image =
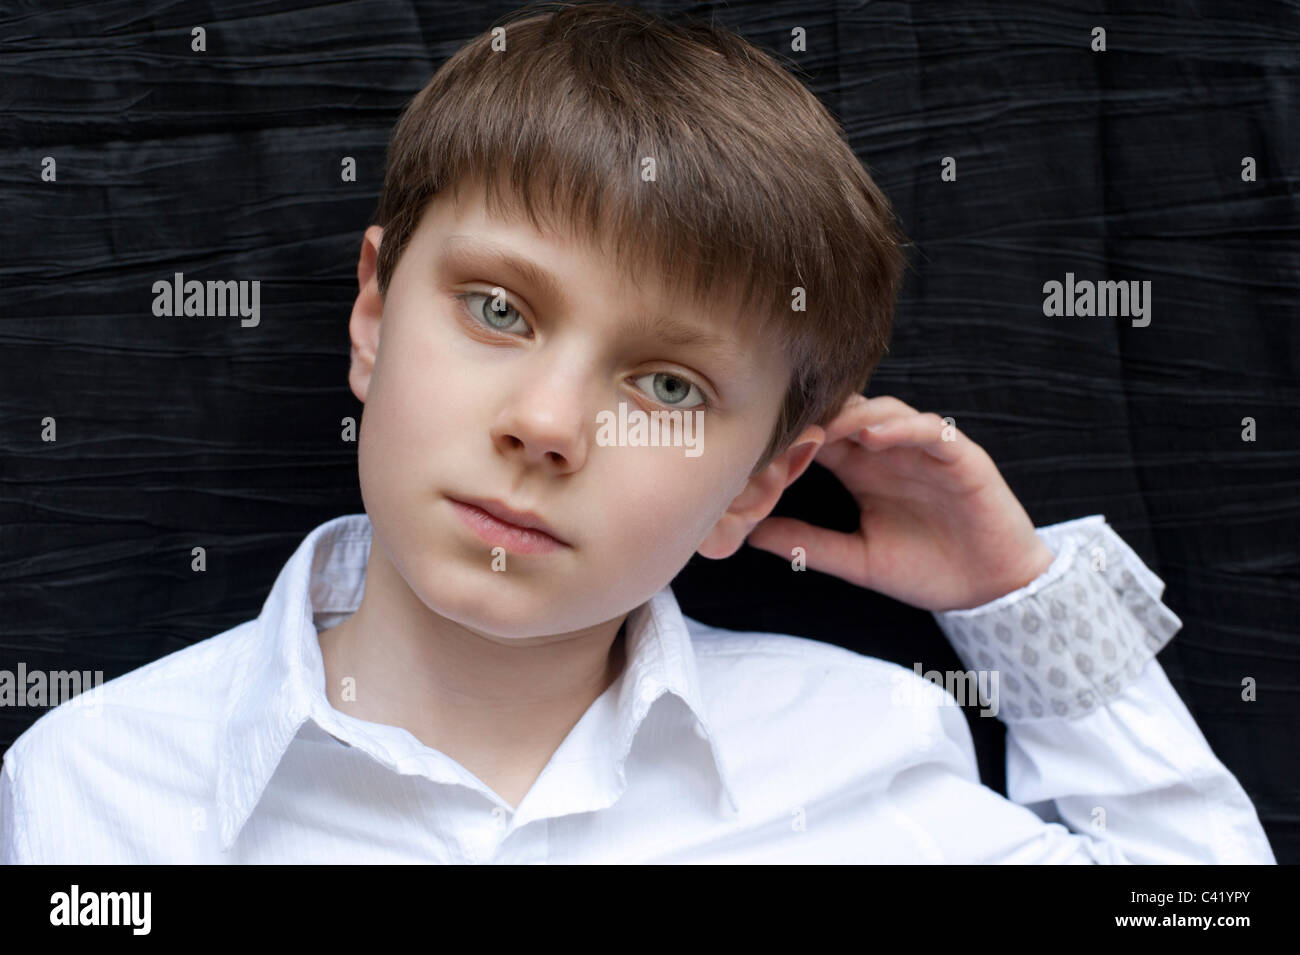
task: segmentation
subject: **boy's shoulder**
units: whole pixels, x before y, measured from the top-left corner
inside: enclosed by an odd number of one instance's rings
[[[163,845],[169,858],[193,862],[211,858],[218,828],[210,811],[224,714],[233,684],[240,679],[256,620],[250,620],[80,693],[41,715],[4,754],[4,788],[12,794],[14,805],[4,805],[0,828],[11,827],[11,833],[0,833],[0,857],[7,861],[129,863],[153,861]]]
[[[875,732],[889,728],[912,738],[962,735],[951,719],[954,713],[942,713],[952,699],[914,671],[896,663],[811,638],[766,631],[735,631],[706,625],[687,617],[705,703],[711,713],[726,713],[744,719],[787,715],[808,728],[829,730],[873,727]]]
[[[884,787],[899,773],[918,763],[940,761],[967,779],[978,776],[967,720],[951,697],[909,668],[818,640],[781,633],[733,631],[705,625],[686,617],[694,650],[703,705],[738,790],[797,792],[801,800],[822,797],[834,800],[846,791],[865,792]]]
[[[708,625],[684,616],[701,669],[717,673],[734,672],[745,675],[764,674],[799,676],[820,675],[831,679],[843,677],[859,685],[895,685],[910,678],[919,679],[914,672],[890,661],[861,654],[843,647],[815,639],[769,631],[737,631]]]
[[[239,663],[246,653],[256,620],[250,620],[95,686],[45,712],[13,742],[4,759],[17,764],[24,775],[44,776],[58,766],[75,766],[87,763],[114,767],[123,774],[150,773],[157,769],[152,755],[166,749],[178,775],[184,774],[187,762],[196,775],[215,760],[215,741]]]

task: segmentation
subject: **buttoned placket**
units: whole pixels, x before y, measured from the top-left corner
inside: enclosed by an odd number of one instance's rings
[[[478,827],[478,834],[480,838],[476,840],[476,844],[471,850],[475,864],[486,864],[494,861],[502,846],[510,824],[511,814],[505,807],[497,805],[489,808],[486,817],[486,825]]]
[[[477,834],[480,838],[475,838],[472,844],[465,844],[464,848],[468,861],[474,864],[484,864],[494,862],[509,831],[510,823],[514,816],[512,811],[501,805],[492,805],[486,811],[486,825],[479,825]],[[340,745],[350,748],[353,745],[332,732],[324,731]],[[489,800],[496,797],[485,792],[482,797]]]

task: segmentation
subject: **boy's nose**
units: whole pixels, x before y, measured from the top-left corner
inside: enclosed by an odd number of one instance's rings
[[[576,399],[539,401],[535,398],[523,397],[502,410],[492,430],[493,443],[502,454],[533,466],[544,466],[561,473],[574,472],[584,464],[587,451],[587,422],[581,418],[580,403]]]

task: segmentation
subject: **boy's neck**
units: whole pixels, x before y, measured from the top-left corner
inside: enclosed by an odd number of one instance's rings
[[[626,663],[625,616],[558,641],[529,645],[489,640],[429,611],[400,576],[376,541],[371,549],[362,604],[352,618],[318,634],[325,672],[325,693],[332,708],[358,719],[405,728],[423,743],[444,753],[478,776],[511,806],[518,804],[565,737],[590,706],[620,676]],[[349,677],[355,690],[355,699],[344,699],[344,682]]]

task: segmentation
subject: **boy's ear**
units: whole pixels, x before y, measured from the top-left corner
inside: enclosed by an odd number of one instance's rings
[[[735,553],[744,542],[751,530],[772,511],[784,490],[800,476],[811,463],[825,440],[825,432],[820,426],[810,425],[799,435],[785,452],[777,456],[749,480],[745,487],[710,531],[698,549],[701,556],[712,559],[723,559]]]
[[[359,293],[354,304],[349,324],[349,333],[351,341],[351,362],[349,374],[349,385],[359,401],[365,402],[378,348],[384,301],[378,290],[377,261],[384,228],[372,224],[364,233],[357,271]]]

